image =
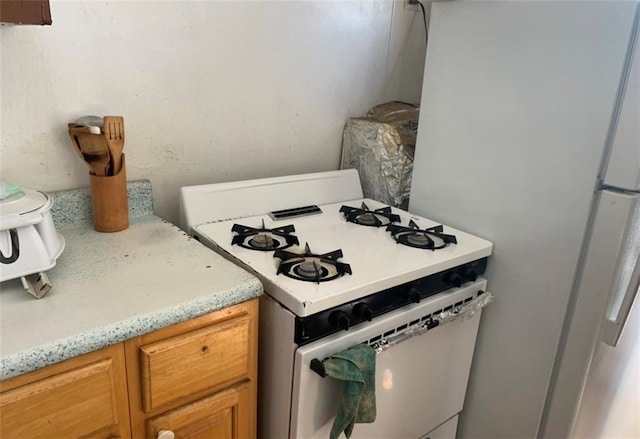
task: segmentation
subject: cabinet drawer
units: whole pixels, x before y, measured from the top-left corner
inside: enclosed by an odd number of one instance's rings
[[[249,377],[251,355],[250,348],[251,316],[244,315],[229,320],[157,342],[140,347],[140,358],[143,410],[147,412],[163,405],[203,390],[229,385]]]
[[[221,439],[249,439],[256,436],[253,425],[251,397],[252,393],[249,383],[244,383],[168,412],[147,421],[147,439],[153,439],[157,437],[159,430],[171,430],[178,438],[185,439],[212,438]]]

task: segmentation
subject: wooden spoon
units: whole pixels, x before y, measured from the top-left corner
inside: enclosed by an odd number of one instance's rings
[[[104,136],[97,134],[93,134],[88,127],[77,126],[74,124],[68,124],[69,133],[73,143],[80,158],[88,164],[92,174],[99,176],[105,176],[110,174],[111,159],[107,143]]]
[[[104,129],[104,133],[111,158],[112,165],[111,170],[114,176],[119,173],[122,165],[122,155],[124,147],[125,136],[124,131],[124,121],[122,116],[105,116],[103,120]]]
[[[84,155],[80,146],[79,140],[77,136],[76,123],[68,123],[68,132],[71,139],[74,150],[78,156],[89,168],[91,171],[91,167],[85,159]]]

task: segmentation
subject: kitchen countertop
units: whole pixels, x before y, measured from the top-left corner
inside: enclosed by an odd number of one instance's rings
[[[257,297],[262,294],[262,286],[256,277],[231,263],[194,240],[177,227],[152,214],[151,188],[149,182],[129,183],[130,228],[116,233],[100,233],[95,231],[86,216],[88,195],[86,190],[67,191],[51,194],[54,199],[52,214],[58,230],[66,240],[65,249],[58,259],[56,266],[46,272],[53,287],[42,299],[36,299],[23,290],[19,279],[3,282],[0,288],[0,379],[9,378],[92,351],[180,322]]]

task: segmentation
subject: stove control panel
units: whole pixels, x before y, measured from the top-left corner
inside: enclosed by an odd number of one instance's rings
[[[452,288],[458,288],[468,282],[473,282],[486,271],[487,257],[438,273],[378,292],[306,317],[296,317],[295,324],[295,343],[301,346],[336,332],[346,330],[358,324],[369,321],[381,315],[412,303],[418,303],[428,297]]]

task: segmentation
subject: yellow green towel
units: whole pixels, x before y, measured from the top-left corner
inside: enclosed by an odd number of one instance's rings
[[[336,416],[330,434],[330,439],[337,439],[343,431],[348,439],[351,436],[355,423],[371,423],[375,421],[376,417],[375,388],[375,367],[376,351],[367,345],[360,344],[333,355],[323,362],[327,376],[343,381],[343,392],[338,407]]]

